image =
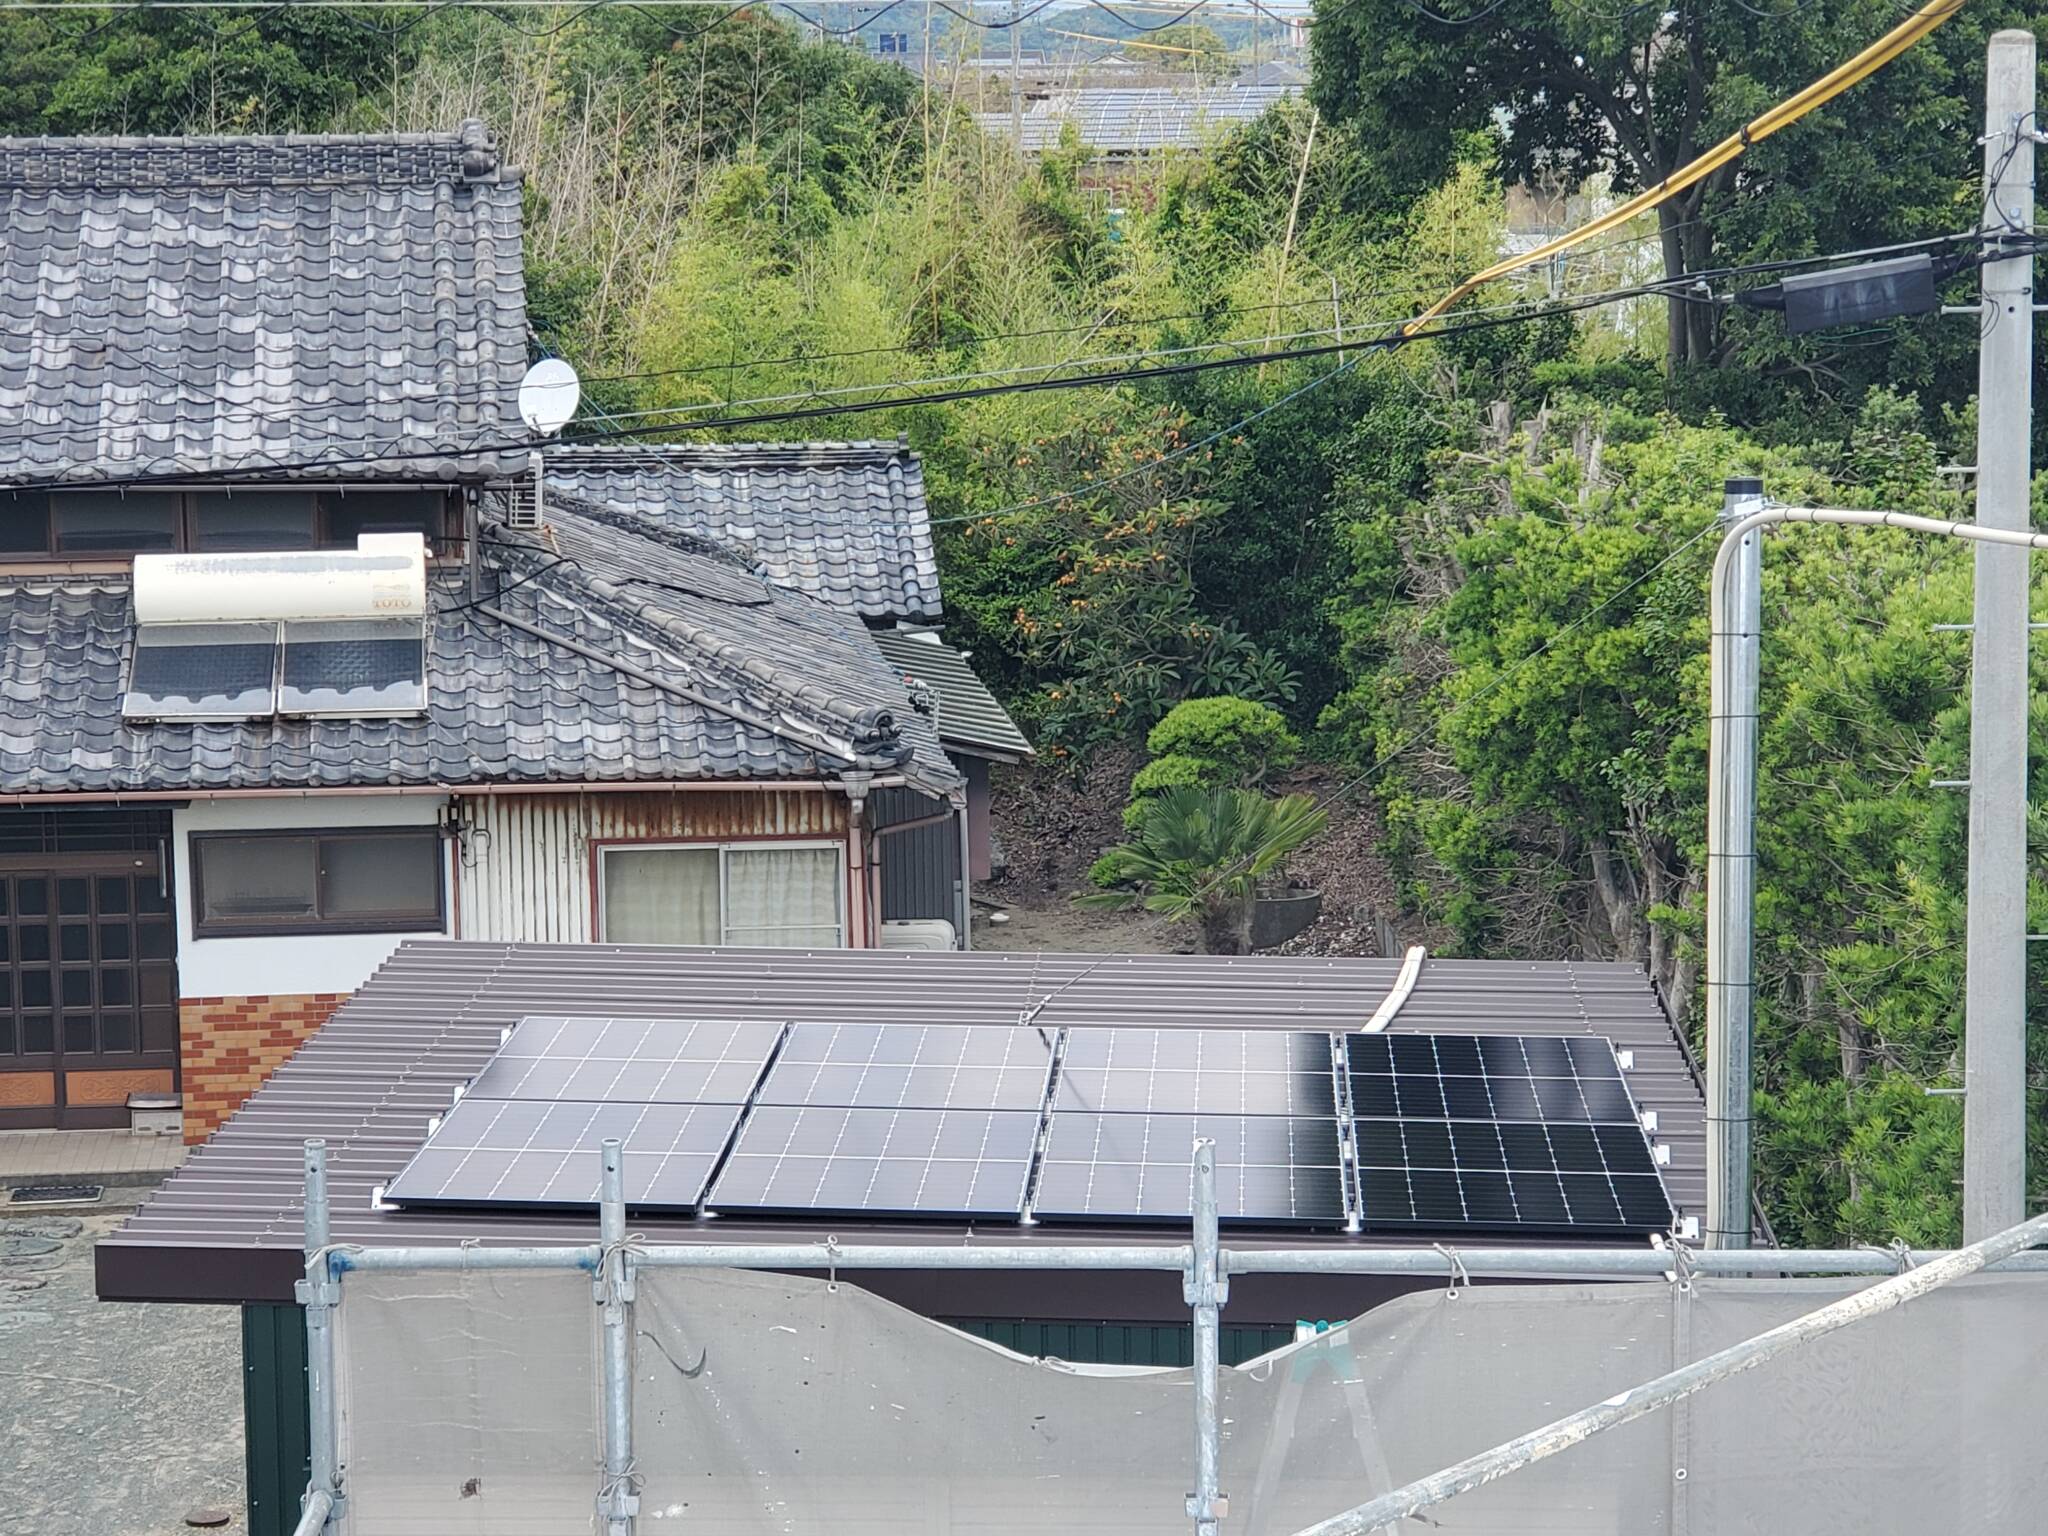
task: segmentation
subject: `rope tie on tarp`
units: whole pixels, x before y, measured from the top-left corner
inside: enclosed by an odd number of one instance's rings
[[[1455,1249],[1442,1243],[1433,1243],[1432,1248],[1446,1260],[1450,1274],[1450,1283],[1445,1298],[1454,1301],[1459,1296],[1461,1288],[1470,1288],[1472,1281],[1461,1257]]]

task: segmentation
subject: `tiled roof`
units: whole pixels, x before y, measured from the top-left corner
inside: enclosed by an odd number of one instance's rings
[[[608,945],[493,944],[409,941],[97,1252],[97,1294],[109,1300],[285,1301],[302,1272],[302,1139],[327,1139],[335,1242],[367,1246],[591,1242],[591,1215],[501,1208],[443,1211],[373,1209],[369,1192],[402,1169],[459,1086],[476,1076],[520,1017],[552,1014],[887,1023],[1012,1025],[1026,1011],[1046,1031],[1066,1026],[1189,1027],[1340,1031],[1359,1028],[1394,987],[1399,961],[1325,958],[1067,955],[1052,953],[730,950]],[[1430,959],[1390,1030],[1604,1037],[1633,1054],[1627,1084],[1671,1153],[1664,1180],[1681,1213],[1702,1210],[1706,1161],[1703,1099],[1693,1068],[1646,975],[1632,964]],[[854,1213],[830,1219],[844,1241],[986,1245],[1185,1244],[1187,1230],[1158,1225],[1101,1228],[905,1222]],[[812,1242],[822,1233],[819,1220],[635,1214],[650,1242]],[[1436,1234],[1264,1234],[1232,1238],[1242,1246],[1373,1246],[1427,1241]],[[1346,1311],[1281,1311],[1279,1317],[1350,1315],[1360,1280],[1350,1275],[1302,1302],[1320,1307],[1341,1291]],[[1039,1277],[1041,1315],[1062,1316],[1072,1272]],[[1019,1292],[959,1300],[952,1315],[1004,1315]],[[1507,1247],[1565,1241],[1507,1234],[1486,1241]],[[1293,1305],[1247,1292],[1231,1306]]]
[[[438,569],[431,580],[427,715],[411,719],[265,719],[236,723],[127,723],[120,714],[134,627],[127,579],[91,577],[20,580],[0,588],[0,794],[377,785],[830,778],[852,765],[902,773],[921,788],[941,793],[960,782],[929,720],[911,709],[904,684],[857,619],[767,584],[722,550],[682,547],[626,530],[600,510],[557,504],[549,528],[533,534],[490,528],[481,598],[518,622],[553,632],[668,682],[686,698],[471,608],[461,573]]]
[[[930,631],[878,630],[874,637],[884,656],[910,680],[930,690],[934,697],[938,733],[945,746],[1012,759],[1033,755],[1033,747],[971,667],[966,655],[946,644]]]
[[[1059,147],[1064,126],[1071,121],[1083,146],[1105,154],[1134,154],[1201,147],[1228,129],[1255,119],[1283,99],[1300,93],[1297,85],[1225,85],[1209,87],[1086,87],[1058,94],[1035,106],[1021,118],[1022,150],[1037,154]],[[983,131],[1006,138],[1012,133],[1009,112],[987,112],[974,114]]]
[[[272,468],[317,475],[363,472],[374,453],[379,479],[473,477],[516,472],[525,462],[514,392],[527,364],[519,173],[501,165],[491,137],[474,121],[457,134],[362,137],[0,140],[0,484]]]
[[[919,458],[898,442],[702,445],[617,448],[561,448],[546,454],[549,487],[640,514],[669,528],[707,537],[748,554],[773,581],[872,619],[935,620],[941,613],[939,581]]]

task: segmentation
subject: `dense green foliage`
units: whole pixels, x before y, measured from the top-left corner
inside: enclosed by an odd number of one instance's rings
[[[1698,985],[1704,786],[1705,580],[1722,477],[1759,471],[1777,496],[1967,515],[1937,463],[1974,461],[1970,327],[1934,316],[1790,342],[1772,315],[1654,300],[1469,323],[1422,346],[1359,348],[1500,252],[1512,210],[1567,222],[1597,197],[1640,187],[1889,27],[1898,8],[1876,0],[1604,10],[1571,0],[1508,0],[1449,27],[1402,0],[1344,0],[1318,21],[1313,91],[1199,155],[1106,169],[1076,143],[1028,165],[976,131],[964,106],[856,49],[805,41],[764,13],[618,7],[585,15],[438,13],[388,25],[346,12],[132,13],[100,23],[51,12],[0,17],[0,129],[17,132],[439,128],[482,116],[527,173],[529,309],[540,346],[574,358],[589,384],[583,432],[662,423],[697,437],[908,437],[926,461],[950,626],[1053,760],[1146,739],[1134,839],[1097,873],[1226,947],[1240,942],[1247,874],[1312,831],[1315,809],[1237,793],[1304,751],[1378,806],[1408,928],[1443,953],[1639,959],[1690,1028]],[[1926,1093],[1958,1079],[1965,802],[1929,780],[1961,776],[1967,744],[1966,640],[1930,627],[1968,614],[1968,557],[1893,534],[1800,527],[1769,542],[1759,905],[1760,1176],[1767,1210],[1787,1240],[1944,1242],[1956,1236],[1959,1101]],[[1566,298],[1676,272],[1973,230],[1985,33],[2041,10],[2008,0],[1962,13],[1905,58],[1680,201],[1548,274]],[[851,409],[904,391],[1034,382],[1063,369],[1168,368],[1297,347],[1312,355],[1080,389]],[[1490,288],[1481,305],[1544,296],[1542,278]]]

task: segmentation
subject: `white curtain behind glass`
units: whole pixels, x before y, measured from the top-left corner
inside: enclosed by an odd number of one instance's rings
[[[729,944],[773,947],[830,948],[843,944],[840,913],[841,879],[837,848],[735,848],[727,851],[727,911],[725,917],[725,939]]]
[[[614,942],[710,945],[720,942],[718,849],[712,848],[687,849],[671,848],[630,849],[607,848],[602,859],[604,880],[603,939]]]

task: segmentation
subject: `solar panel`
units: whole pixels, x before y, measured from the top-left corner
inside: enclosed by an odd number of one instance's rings
[[[283,657],[280,711],[290,714],[356,716],[418,714],[426,709],[424,626],[419,619],[287,622],[283,627]]]
[[[652,1103],[746,1103],[781,1035],[782,1025],[761,1022],[563,1017],[530,1017],[522,1021],[470,1088],[472,1096],[503,1099],[625,1101]]]
[[[1040,1110],[1051,1065],[1053,1033],[1032,1028],[850,1025],[795,1024],[758,1097],[762,1104],[894,1108]]]
[[[1188,1221],[1192,1210],[1192,1149],[1197,1136],[1214,1138],[1219,1216],[1222,1220],[1274,1225],[1343,1226],[1346,1216],[1338,1128],[1334,1117],[1088,1113],[1063,1110],[1054,1113],[1032,1212],[1043,1220]]]
[[[1361,1222],[1366,1229],[1407,1227],[1638,1231],[1668,1228],[1674,1214],[1610,1043],[1601,1037],[1352,1035],[1345,1042],[1356,1141]]]
[[[1021,1214],[1039,1121],[1037,1111],[838,1108],[759,1105],[750,1114],[706,1204],[715,1211],[794,1214],[819,1212],[1016,1219]]]
[[[1102,1113],[1147,1112],[1220,1114],[1332,1115],[1336,1106],[1329,1034],[1267,1030],[1095,1029],[1070,1030],[1061,1061],[1055,1108]]]
[[[125,719],[234,720],[274,713],[276,697],[276,623],[221,623],[141,625],[137,630],[129,686],[121,706]]]
[[[480,1099],[471,1095],[458,1102],[424,1146],[385,1191],[388,1199],[402,1205],[596,1206],[600,1189],[600,1142],[614,1136],[623,1142],[626,1204],[643,1209],[694,1211],[741,1114],[738,1105],[602,1103]]]

